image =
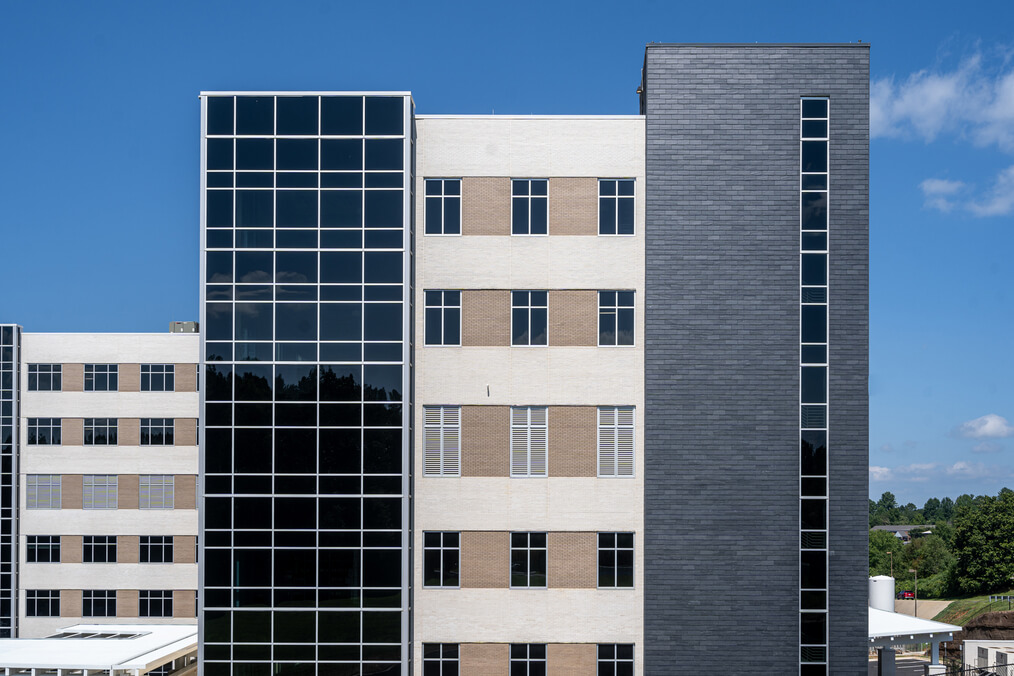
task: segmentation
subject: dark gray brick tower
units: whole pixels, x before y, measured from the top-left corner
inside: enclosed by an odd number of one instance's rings
[[[800,665],[800,100],[806,97],[827,97],[829,104],[827,455],[827,673],[853,676],[866,670],[868,419],[868,223],[869,51],[866,45],[647,45],[641,109],[647,117],[647,149],[645,674],[712,673],[825,674],[821,664]]]

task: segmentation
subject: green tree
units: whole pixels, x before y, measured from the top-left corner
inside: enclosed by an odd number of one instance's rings
[[[879,530],[871,530],[869,536],[869,576],[891,575],[891,556],[887,553],[892,551],[895,564],[899,563],[903,543],[890,532]]]
[[[957,516],[955,520],[954,551],[956,559],[951,582],[964,593],[982,593],[1010,587],[1011,577],[1014,573],[1014,492],[1000,492],[997,497],[983,496],[974,500],[969,496],[960,496],[957,501]]]
[[[954,502],[951,498],[947,497],[941,499],[939,511],[937,517],[937,521],[949,521],[953,520],[955,507]]]
[[[915,538],[905,547],[902,557],[906,571],[910,568],[917,569],[920,577],[934,575],[947,569],[952,563],[954,558],[943,538],[934,533]]]
[[[929,522],[935,522],[938,518],[938,512],[940,511],[941,501],[936,498],[930,498],[925,503],[922,511],[924,519]]]

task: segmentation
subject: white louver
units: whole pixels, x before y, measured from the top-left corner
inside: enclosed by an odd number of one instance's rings
[[[425,476],[460,476],[460,437],[460,407],[450,406],[424,406],[424,447],[423,470]]]
[[[598,412],[598,476],[633,477],[634,473],[634,407],[599,407]]]

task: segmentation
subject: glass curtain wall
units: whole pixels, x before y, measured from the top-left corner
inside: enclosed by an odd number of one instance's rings
[[[18,507],[19,395],[21,328],[16,325],[0,325],[0,638],[17,638],[17,592],[18,532],[17,513]]]

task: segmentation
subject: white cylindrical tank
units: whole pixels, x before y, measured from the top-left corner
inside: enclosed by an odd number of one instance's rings
[[[894,578],[887,576],[877,576],[869,578],[869,606],[873,608],[890,612],[895,612],[895,582]]]

